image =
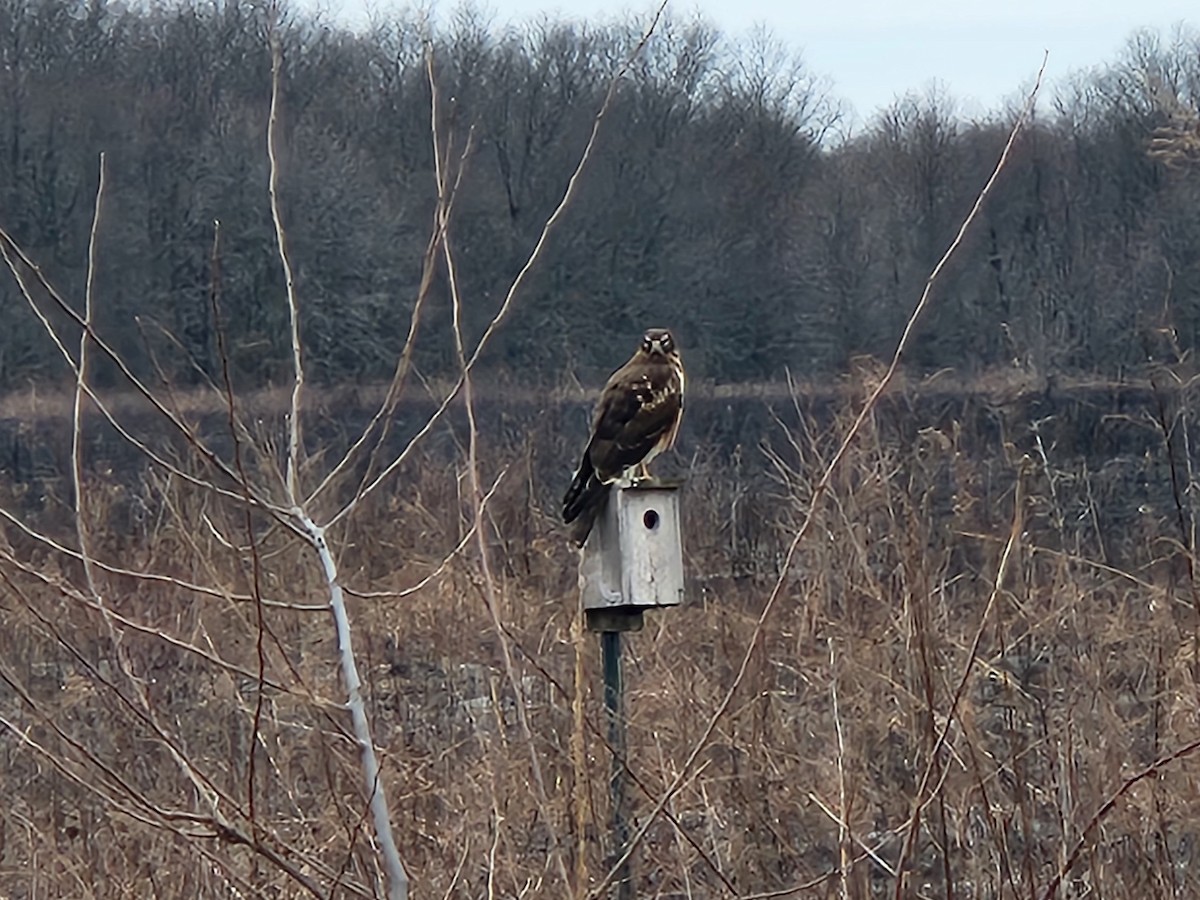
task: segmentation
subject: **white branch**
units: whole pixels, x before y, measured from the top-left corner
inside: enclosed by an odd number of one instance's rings
[[[267,147],[269,162],[269,192],[270,204],[279,255],[285,278],[287,304],[289,313],[293,366],[293,385],[290,410],[286,481],[289,498],[294,504],[298,496],[297,485],[301,435],[300,426],[300,407],[304,382],[299,325],[299,311],[295,291],[294,274],[289,255],[278,197],[279,170],[277,148],[278,111],[282,62],[282,50],[276,22],[271,23],[271,95],[267,136]],[[272,6],[272,19],[278,11]]]
[[[361,690],[362,684],[353,655],[350,626],[335,561],[325,538],[325,531],[298,507],[293,513],[317,553],[330,595],[330,606],[336,627],[341,673],[347,693],[347,707],[351,715],[354,736],[360,749],[364,785],[369,795],[369,804],[376,837],[387,877],[389,900],[407,900],[409,880],[393,836],[386,797]]]
[[[97,241],[105,182],[105,153],[99,154],[99,177],[93,219],[89,238],[84,307],[85,328],[81,336],[73,404],[72,450],[71,455],[73,484],[75,496],[75,517],[77,538],[89,591],[97,600],[101,600],[97,587],[90,552],[85,507],[82,466],[82,412],[84,392],[87,376],[88,350],[89,343],[88,330],[92,324]]]

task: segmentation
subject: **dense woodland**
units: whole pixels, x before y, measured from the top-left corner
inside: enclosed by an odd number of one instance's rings
[[[494,373],[527,381],[593,380],[624,355],[643,325],[676,327],[695,374],[725,382],[840,372],[856,354],[887,355],[927,276],[995,162],[1016,109],[968,122],[940,87],[906,97],[852,128],[828,82],[764,33],[734,39],[697,20],[663,23],[617,94],[578,197],[486,361]],[[287,316],[268,203],[265,137],[271,77],[263,13],[250,3],[191,1],[129,6],[97,0],[1,0],[0,5],[0,222],[70,297],[81,296],[100,151],[107,153],[109,177],[97,275],[98,327],[145,373],[167,333],[187,351],[163,355],[173,379],[185,384],[218,367],[210,290],[217,283],[240,384],[278,383],[290,373]],[[1116,373],[1161,352],[1161,327],[1170,325],[1185,352],[1200,331],[1200,173],[1166,163],[1149,152],[1154,135],[1200,101],[1200,42],[1194,34],[1139,35],[1104,69],[1075,75],[1046,97],[967,248],[940,285],[937,316],[925,324],[908,362],[920,372],[952,367],[966,374],[1013,363],[1036,373]],[[416,297],[436,199],[424,35],[419,16],[384,18],[359,34],[292,12],[286,22],[281,186],[312,375],[327,382],[385,378],[402,343]],[[451,227],[465,296],[467,327],[476,334],[491,317],[567,184],[614,72],[646,23],[537,22],[505,31],[468,9],[441,23],[432,38],[448,141],[470,155]],[[0,330],[0,386],[63,376],[57,352],[33,316],[16,315]],[[418,364],[434,376],[452,365],[445,283],[434,283]],[[20,297],[9,276],[0,283],[0,305],[12,311]],[[222,223],[220,260],[212,261],[214,221]]]

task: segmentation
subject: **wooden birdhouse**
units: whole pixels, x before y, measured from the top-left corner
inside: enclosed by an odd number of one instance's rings
[[[595,523],[584,547],[580,570],[582,599],[590,631],[620,631],[641,629],[643,610],[678,606],[683,598],[683,575],[679,501],[680,481],[650,479],[634,482],[617,482],[611,492],[605,509]]]

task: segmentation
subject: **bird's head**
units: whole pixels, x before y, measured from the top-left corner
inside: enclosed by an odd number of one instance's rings
[[[654,328],[646,331],[642,339],[641,348],[642,352],[652,356],[670,356],[676,354],[677,350],[673,337],[668,329]]]

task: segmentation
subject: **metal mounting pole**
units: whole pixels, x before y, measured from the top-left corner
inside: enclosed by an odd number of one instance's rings
[[[604,687],[604,701],[608,722],[608,739],[613,755],[610,782],[612,859],[624,857],[629,837],[625,806],[625,765],[626,759],[625,724],[623,712],[623,684],[621,664],[621,631],[602,631],[601,644]],[[632,900],[632,885],[630,860],[624,860],[615,879],[618,900]]]

